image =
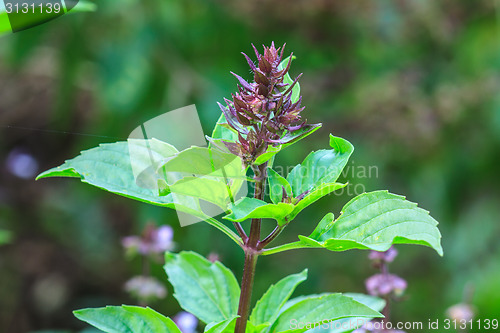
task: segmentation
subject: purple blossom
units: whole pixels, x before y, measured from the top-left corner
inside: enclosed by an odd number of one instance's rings
[[[232,73],[239,82],[238,91],[232,94],[232,99],[225,99],[226,106],[219,104],[229,126],[233,128],[238,134],[237,142],[224,142],[230,152],[239,156],[249,164],[266,151],[268,146],[291,143],[306,135],[317,128],[321,124],[306,125],[306,121],[302,118],[301,113],[305,108],[301,105],[301,98],[292,101],[292,89],[297,83],[301,75],[297,76],[292,83],[284,83],[291,64],[292,54],[285,68],[280,67],[283,57],[285,44],[277,50],[273,42],[270,47],[264,47],[264,53],[260,54],[254,46],[254,49],[258,65],[256,66],[248,56],[244,54],[253,74],[253,82],[249,82],[237,74]]]
[[[401,296],[407,287],[407,282],[403,279],[393,274],[377,274],[372,276],[365,281],[366,288],[369,294],[376,296],[386,296],[392,294],[396,296]]]
[[[26,179],[30,179],[34,177],[38,170],[38,161],[30,154],[18,148],[14,148],[8,155],[6,159],[6,167],[9,172],[16,176],[20,178]]]
[[[186,312],[180,312],[174,316],[173,320],[179,328],[180,329],[182,333],[194,333],[198,324],[198,321],[196,317],[190,313]]]
[[[173,230],[170,226],[164,225],[165,226],[160,226],[156,231],[156,232],[153,236],[153,249],[158,252],[164,252],[168,250],[172,249],[173,243]]]

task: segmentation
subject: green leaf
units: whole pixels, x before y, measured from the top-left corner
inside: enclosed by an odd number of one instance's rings
[[[234,316],[224,321],[223,321],[215,323],[211,323],[206,326],[204,332],[205,333],[233,333],[235,328],[236,321],[239,316]]]
[[[326,217],[320,222],[321,226],[308,237],[304,236],[299,236],[300,241],[280,246],[267,250],[262,254],[271,254],[293,249],[310,247],[315,248],[324,248],[334,251],[343,251],[351,249],[369,249],[377,251],[387,251],[392,244],[414,244],[428,246],[437,251],[439,255],[443,256],[443,250],[440,243],[441,235],[437,227],[438,222],[430,216],[428,211],[418,207],[416,203],[405,200],[405,197],[393,194],[386,191],[376,191],[359,195],[346,204],[342,210],[340,217],[334,222],[324,222],[325,219],[330,220],[331,216]]]
[[[189,175],[190,176],[208,176],[212,178],[246,178],[245,170],[243,167],[243,161],[238,157],[230,153],[223,152],[219,150],[202,147],[197,147],[193,146],[178,153],[174,156],[166,158],[164,162],[160,164],[158,168],[161,173],[177,173],[181,176]]]
[[[231,182],[231,186],[225,184],[221,181],[199,177],[185,177],[169,187],[171,192],[174,193],[199,198],[212,203],[220,207],[224,211],[226,211],[228,206],[236,195],[241,185],[242,181],[238,181],[234,180]]]
[[[36,179],[51,177],[71,177],[80,178],[82,182],[89,184],[108,191],[117,194],[140,201],[161,206],[171,206],[174,200],[169,196],[159,196],[155,183],[159,176],[154,173],[155,165],[163,159],[178,153],[173,146],[155,139],[146,140],[131,139],[127,142],[119,142],[107,144],[102,144],[95,148],[83,151],[80,155],[71,160],[67,160],[64,164],[41,173]]]
[[[336,190],[344,187],[348,185],[348,183],[343,184],[339,183],[326,183],[320,185],[316,187],[307,195],[303,199],[296,203],[292,212],[288,218],[289,221],[293,220],[300,212],[304,209],[324,196],[325,196]]]
[[[337,180],[341,173],[354,149],[354,147],[347,140],[330,135],[330,146],[334,149],[330,150],[320,150],[309,154],[302,163],[294,167],[287,177],[288,182],[291,184],[293,192],[296,197],[301,194],[307,192],[311,192],[316,188],[324,184],[333,183]]]
[[[209,202],[213,203],[226,211],[229,203],[234,201],[234,199],[241,188],[247,177],[245,168],[241,159],[233,154],[223,152],[217,149],[212,149],[200,147],[191,147],[181,152],[161,163],[158,171],[168,183],[168,189],[173,193],[199,198]]]
[[[241,239],[225,225],[207,216],[201,209],[197,199],[176,194],[159,195],[159,189],[155,187],[159,176],[155,171],[159,162],[178,152],[173,146],[155,139],[145,140],[131,139],[127,142],[119,142],[108,144],[102,144],[98,147],[81,152],[79,156],[67,161],[62,165],[46,171],[40,174],[37,179],[52,177],[70,177],[79,178],[83,182],[122,196],[146,203],[174,209],[191,214],[205,220],[229,236],[237,243],[241,243]]]
[[[1,1],[0,4],[0,35],[7,33],[12,31],[9,19],[5,9],[4,1]]]
[[[271,159],[278,153],[282,150],[283,146],[281,145],[276,146],[270,145],[264,153],[258,156],[256,160],[254,162],[255,165],[260,165],[270,160]]]
[[[350,297],[359,302],[367,306],[376,311],[382,311],[386,304],[385,300],[381,298],[369,295],[358,293],[343,293],[344,296]]]
[[[104,308],[85,309],[74,311],[75,316],[79,319],[86,322],[95,327],[107,333],[134,333],[138,332],[171,333],[182,333],[172,320],[149,308],[133,306],[124,306],[108,306]]]
[[[361,303],[350,297],[339,294],[328,294],[320,296],[315,296],[289,301],[270,328],[270,333],[287,332],[303,332],[322,323],[344,318],[354,318],[358,317],[367,318],[377,318],[384,317],[380,313]],[[303,327],[299,329],[299,325]]]
[[[182,252],[178,254],[166,253],[165,257],[166,261],[165,268],[169,281],[174,287],[174,295],[183,309],[193,314],[205,323],[220,322],[235,317],[237,313],[240,291],[238,283],[231,271],[218,262],[213,263],[198,254],[191,252]]]
[[[287,177],[287,180],[290,184],[295,198],[303,196],[301,200],[297,202],[293,211],[287,219],[292,221],[302,210],[322,197],[348,185],[336,182],[353,151],[354,147],[347,140],[330,135],[330,146],[334,149],[328,150],[320,150],[309,154],[302,163],[294,167]]]
[[[290,297],[298,284],[299,284],[307,279],[307,269],[301,272],[301,273],[290,275],[279,281],[276,285],[272,285],[261,298],[253,309],[249,320],[256,326],[274,322],[281,308]]]
[[[309,238],[315,239],[319,237],[332,227],[332,225],[334,222],[334,214],[332,213],[327,213],[318,224],[311,234],[310,233]]]
[[[284,203],[270,204],[258,199],[245,197],[236,202],[230,207],[231,213],[222,218],[235,222],[241,222],[253,218],[271,218],[276,220],[279,225],[285,225],[288,221],[286,218],[292,211],[294,207],[292,204]]]
[[[366,322],[374,318],[366,317],[353,317],[349,318],[345,318],[336,320],[318,327],[314,329],[308,330],[307,333],[340,333],[349,332],[353,331],[353,324],[357,328],[359,328]],[[353,293],[345,293],[342,295],[353,298],[356,301],[365,305],[376,311],[382,311],[386,303],[383,299],[376,297],[363,294]]]
[[[80,0],[77,2],[74,0],[65,0],[66,5],[68,6],[68,3],[73,3],[69,12],[67,13],[87,12],[92,12],[97,10],[97,6],[95,3],[88,1],[84,0]]]
[[[257,325],[254,325],[251,321],[247,321],[246,333],[260,333],[262,332],[272,324],[269,322]]]
[[[367,248],[378,251],[387,251],[392,244],[416,244],[430,246],[443,256],[443,251],[440,243],[441,235],[437,227],[438,222],[430,216],[428,211],[418,207],[416,203],[405,200],[405,197],[389,193],[388,191],[376,191],[359,195],[345,205],[340,216],[330,229],[317,238],[320,242],[324,242],[324,246],[330,250],[341,251],[350,248]]]
[[[298,81],[292,89],[292,92],[291,99],[293,103],[295,103],[299,100],[300,96],[300,85]],[[278,70],[282,70],[286,68],[288,65],[288,61],[292,61],[297,58],[293,55],[292,58],[288,57],[281,62],[278,67]],[[288,72],[288,73],[285,74],[284,78],[283,83],[289,84],[289,85],[293,83],[293,81]],[[284,90],[288,89],[289,86],[288,86],[284,88]]]
[[[290,185],[287,180],[280,175],[273,169],[269,168],[268,171],[268,182],[270,197],[272,202],[276,204],[280,203],[282,201],[283,193],[283,188],[285,188],[287,194],[290,198],[292,195],[292,189]]]

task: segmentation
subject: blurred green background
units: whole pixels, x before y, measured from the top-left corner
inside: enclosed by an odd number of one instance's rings
[[[126,260],[119,240],[126,235],[139,234],[147,222],[172,225],[178,250],[193,250],[207,256],[212,251],[241,278],[242,252],[222,234],[202,223],[180,229],[175,212],[119,197],[67,178],[33,181],[36,174],[101,143],[125,139],[136,126],[162,113],[195,103],[207,135],[221,113],[216,104],[235,90],[236,81],[228,71],[234,71],[249,79],[249,69],[240,51],[253,55],[250,44],[287,43],[287,50],[298,56],[291,69],[292,76],[303,73],[301,83],[305,115],[310,123],[323,122],[322,130],[283,152],[275,163],[287,167],[299,163],[310,151],[327,147],[329,133],[348,139],[357,147],[344,178],[352,184],[345,193],[328,196],[304,211],[277,242],[294,241],[297,234],[308,234],[327,212],[337,212],[356,192],[387,189],[418,203],[440,221],[445,258],[424,247],[398,246],[400,254],[390,269],[405,278],[409,284],[404,301],[393,305],[393,321],[424,321],[444,318],[447,307],[462,301],[467,284],[474,290],[472,301],[479,318],[500,318],[500,100],[500,2],[492,0],[402,0],[398,1],[258,0],[250,1],[210,0],[97,0],[98,11],[65,16],[38,27],[0,37],[0,230],[10,231],[11,242],[0,247],[0,332],[16,333],[48,329],[80,330],[86,326],[73,317],[71,311],[80,307],[135,303],[123,290],[123,283],[140,272],[141,260]],[[364,292],[364,280],[375,272],[363,250],[340,253],[302,249],[259,259],[254,301],[270,284],[287,275],[309,267],[309,280],[297,289],[297,294],[339,291]],[[168,297],[150,306],[168,316],[179,311],[170,286]],[[153,274],[168,285],[160,263],[153,267]],[[358,173],[361,167],[373,167],[371,176]]]

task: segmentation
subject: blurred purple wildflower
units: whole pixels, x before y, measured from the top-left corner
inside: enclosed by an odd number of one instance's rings
[[[167,291],[164,285],[156,279],[152,277],[146,276],[135,276],[126,282],[124,289],[130,294],[141,302],[148,302],[157,300],[165,298],[167,294]]]
[[[456,320],[458,322],[463,322],[463,321],[467,322],[473,319],[475,314],[475,312],[472,306],[468,304],[464,303],[460,303],[455,305],[454,305],[447,309],[446,313],[448,318],[452,320]]]
[[[30,179],[34,177],[37,173],[38,169],[38,161],[30,154],[19,148],[14,148],[8,155],[6,159],[6,167],[9,172],[18,177],[24,179]]]
[[[369,294],[376,296],[386,296],[390,295],[401,296],[407,288],[407,282],[403,279],[393,274],[377,274],[372,276],[365,281],[366,288]]]
[[[122,239],[122,246],[130,253],[138,253],[142,255],[160,254],[173,249],[174,248],[173,235],[173,229],[167,225],[161,226],[157,228],[152,225],[148,225],[145,229],[142,236],[127,236]]]
[[[180,312],[174,316],[173,320],[179,328],[180,329],[182,333],[194,333],[198,324],[198,321],[196,317],[190,313],[186,312]]]

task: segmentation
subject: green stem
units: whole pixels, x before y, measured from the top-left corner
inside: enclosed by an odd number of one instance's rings
[[[269,255],[289,250],[297,249],[310,248],[317,248],[315,247],[306,245],[302,242],[301,241],[297,241],[297,242],[290,243],[262,250],[261,253],[263,255]]]
[[[243,248],[243,242],[241,238],[228,227],[219,221],[211,217],[204,217],[206,222],[210,224],[218,229],[224,233],[238,245]]]

